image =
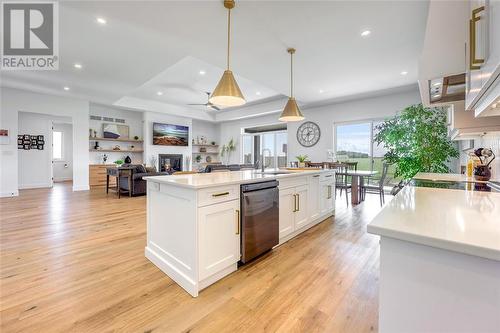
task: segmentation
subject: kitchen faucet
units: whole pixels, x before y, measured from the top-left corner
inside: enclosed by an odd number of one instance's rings
[[[270,149],[264,149],[262,150],[262,154],[261,169],[263,173],[265,170],[265,154],[264,154],[266,151],[269,152],[269,157],[273,156],[272,155],[272,153]]]

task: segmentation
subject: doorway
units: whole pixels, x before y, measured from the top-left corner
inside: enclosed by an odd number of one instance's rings
[[[73,179],[73,144],[72,133],[73,131],[72,124],[60,122],[53,122],[52,127],[52,176],[53,182],[71,182]]]

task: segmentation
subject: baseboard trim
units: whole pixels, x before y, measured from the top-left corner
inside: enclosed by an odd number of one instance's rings
[[[1,198],[12,197],[14,197],[19,196],[19,192],[17,189],[16,191],[10,192],[1,192],[0,195]]]
[[[29,184],[19,185],[19,189],[30,189],[47,188],[51,188],[52,186],[52,184],[48,183],[40,183],[36,184]]]
[[[73,188],[72,186],[73,191],[86,191],[90,190],[90,187],[88,185],[78,186],[73,185]]]
[[[54,182],[62,182],[71,181],[74,179],[71,177],[64,177],[62,178],[54,178]]]

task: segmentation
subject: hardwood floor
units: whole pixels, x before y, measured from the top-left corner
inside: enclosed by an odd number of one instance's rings
[[[56,184],[53,189],[24,190],[19,197],[0,199],[1,267],[0,304],[1,332],[236,332],[362,332],[377,331],[378,301],[378,272],[379,258],[378,237],[366,234],[366,224],[380,209],[377,196],[368,196],[367,201],[355,207],[346,207],[344,200],[338,199],[336,219],[328,219],[268,254],[263,258],[241,269],[201,292],[198,298],[191,297],[144,257],[145,235],[145,197],[119,199],[113,194],[106,195],[104,189],[87,192],[72,192],[69,184]]]

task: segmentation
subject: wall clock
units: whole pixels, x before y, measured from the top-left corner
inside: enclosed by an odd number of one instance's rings
[[[311,147],[315,145],[319,141],[321,133],[318,125],[313,122],[307,121],[300,125],[297,131],[297,139],[300,144],[305,147]]]

